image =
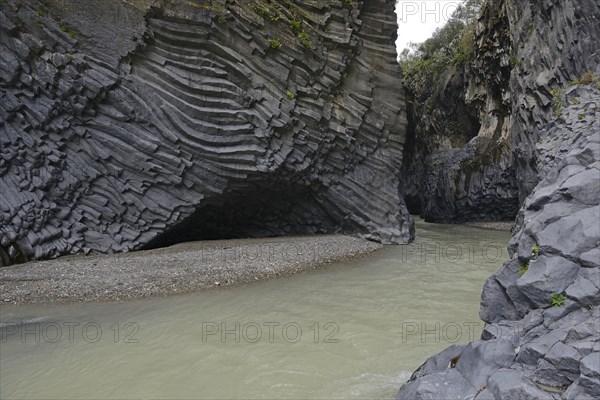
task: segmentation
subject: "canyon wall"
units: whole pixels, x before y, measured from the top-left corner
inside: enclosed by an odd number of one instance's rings
[[[398,31],[393,1],[267,1],[39,0],[7,0],[0,4],[0,258],[3,264],[87,252],[109,253],[163,246],[186,240],[302,234],[346,233],[385,243],[406,243],[413,239],[413,224],[397,187],[407,121],[394,43]]]
[[[480,26],[497,26],[504,32],[507,26],[512,53],[510,80],[503,82],[510,89],[510,118],[506,127],[513,172],[521,206],[509,247],[510,260],[486,282],[482,293],[480,317],[486,324],[480,340],[464,345],[454,345],[427,360],[400,390],[397,399],[594,399],[600,397],[600,92],[600,50],[596,38],[600,36],[600,3],[585,0],[549,1],[507,0],[498,2],[490,0],[485,3],[479,22]],[[490,43],[477,42],[479,48],[488,48],[500,42],[495,40]],[[497,21],[494,16],[505,15],[508,25]]]
[[[425,220],[433,222],[456,223],[471,221],[498,221],[514,219],[519,207],[518,186],[511,150],[511,102],[509,86],[512,48],[507,11],[500,3],[489,3],[482,11],[482,15],[473,28],[473,48],[460,60],[437,66],[437,70],[419,69],[406,78],[409,115],[408,143],[405,149],[405,162],[402,168],[403,186],[411,213],[420,214]]]

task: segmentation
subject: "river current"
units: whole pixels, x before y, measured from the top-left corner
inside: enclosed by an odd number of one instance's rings
[[[0,397],[4,399],[293,399],[392,399],[403,381],[430,356],[455,343],[466,343],[479,337],[483,325],[478,316],[480,294],[484,281],[507,259],[506,248],[510,233],[462,226],[429,224],[419,221],[417,225],[417,240],[409,246],[389,246],[367,257],[284,278],[221,290],[214,290],[188,295],[101,304],[70,304],[39,306],[1,305]]]

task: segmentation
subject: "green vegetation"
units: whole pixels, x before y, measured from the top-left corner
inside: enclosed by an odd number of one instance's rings
[[[269,20],[273,22],[280,21],[281,17],[277,11],[273,9],[268,5],[264,3],[260,4],[258,4],[254,6],[254,10],[260,15]]]
[[[76,58],[74,55],[70,54],[66,54],[66,56],[69,62],[73,62]]]
[[[564,92],[560,89],[553,89],[550,93],[553,97],[552,101],[552,105],[554,112],[556,116],[560,116],[562,109],[564,106],[564,102],[563,98],[564,96]]]
[[[287,92],[287,96],[288,100],[292,101],[294,99],[294,95],[292,91],[288,90]]]
[[[60,25],[60,28],[62,32],[63,32],[70,36],[68,37],[74,38],[77,36],[77,32],[71,28],[64,22],[63,21]]]
[[[309,35],[304,31],[303,31],[298,35],[298,39],[299,39],[301,44],[305,47],[312,50],[314,47],[312,43]]]
[[[539,247],[537,243],[535,243],[532,247],[532,255],[537,258],[539,255]]]
[[[569,102],[573,105],[580,105],[581,103],[582,102],[578,99],[574,99]]]
[[[278,39],[270,39],[269,41],[268,39],[269,46],[270,48],[277,49],[281,48],[283,46],[282,42]]]
[[[528,260],[525,264],[523,264],[519,270],[519,276],[523,276],[528,270],[530,263]]]
[[[583,114],[579,114],[578,116],[578,120],[581,121],[585,120],[585,115]]]
[[[283,6],[269,0],[259,0],[251,7],[254,11],[265,19],[274,22],[282,20],[285,22],[289,20],[289,28],[293,35],[297,37],[301,45],[314,51],[315,47],[310,36],[305,29],[314,29],[305,21],[310,19],[308,15],[294,4],[291,0],[284,0],[285,5]],[[281,43],[278,39],[269,41],[270,47],[275,48],[281,47]]]
[[[438,77],[444,69],[451,65],[462,65],[469,64],[473,61],[475,45],[475,27],[483,0],[468,0],[458,7],[444,27],[437,29],[431,38],[420,44],[412,43],[409,48],[403,50],[400,56],[400,62],[406,78],[421,72]]]
[[[566,298],[563,294],[554,294],[551,296],[551,300],[552,306],[557,307],[564,305]]]
[[[300,34],[301,31],[302,33],[302,21],[296,20],[297,19],[292,19],[290,22],[290,28],[293,34],[296,35]]]
[[[209,4],[202,4],[197,1],[188,1],[187,4],[191,6],[196,8],[200,8],[213,13],[217,16],[217,23],[225,23],[228,19],[233,18],[228,12],[224,5],[217,2],[210,1]]]

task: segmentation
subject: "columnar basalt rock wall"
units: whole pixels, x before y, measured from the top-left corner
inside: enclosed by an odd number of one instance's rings
[[[598,41],[593,39],[600,31],[598,10],[600,6],[597,1],[574,0],[539,2],[516,0],[514,2],[506,1],[511,25],[510,31],[515,50],[514,61],[515,67],[511,76],[510,86],[513,98],[513,114],[511,134],[513,145],[513,155],[519,188],[519,196],[521,203],[528,196],[545,175],[544,164],[547,146],[539,145],[547,138],[548,124],[556,119],[557,114],[561,115],[561,109],[572,105],[573,97],[566,99],[567,93],[575,87],[582,76],[590,72],[595,76],[596,82],[590,82],[590,87],[596,87],[600,73],[600,53]]]
[[[429,359],[400,390],[397,399],[440,398],[483,399],[595,399],[600,397],[600,81],[600,49],[596,40],[600,33],[600,3],[583,0],[538,2],[515,0],[505,0],[503,6],[509,10],[510,31],[515,51],[515,64],[510,81],[512,96],[512,119],[510,133],[520,194],[524,199],[509,247],[510,260],[486,282],[482,293],[480,316],[486,324],[481,339],[467,345],[453,346]]]
[[[509,83],[511,67],[511,41],[506,7],[500,2],[488,2],[483,7],[475,28],[475,47],[472,60],[456,65],[449,65],[442,71],[437,79],[431,75],[425,77],[417,76],[414,82],[408,82],[409,111],[411,122],[408,131],[408,142],[415,145],[405,147],[405,162],[403,166],[403,186],[411,212],[419,214],[428,221],[458,223],[469,221],[513,219],[518,211],[518,186],[512,160],[510,135],[511,111]]]
[[[0,240],[3,262],[85,252],[121,252],[192,239],[344,232],[386,243],[406,243],[413,238],[412,222],[397,188],[407,121],[394,43],[397,28],[393,1],[277,1],[268,3],[251,1],[173,1],[70,0],[23,1],[9,0],[0,6],[0,143]]]

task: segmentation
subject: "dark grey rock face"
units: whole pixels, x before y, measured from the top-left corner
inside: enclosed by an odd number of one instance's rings
[[[487,324],[482,339],[452,353],[458,360],[454,369],[447,362],[443,368],[430,369],[424,374],[416,374],[400,391],[398,399],[423,398],[439,399],[446,398],[478,398],[509,399],[597,398],[600,391],[600,292],[600,259],[582,258],[581,255],[596,251],[600,243],[600,200],[598,196],[588,204],[577,200],[571,193],[578,191],[579,174],[589,174],[588,187],[600,187],[600,129],[599,120],[595,119],[586,128],[593,128],[585,134],[579,134],[580,141],[542,182],[527,199],[519,215],[518,229],[509,246],[512,259],[486,283],[482,296],[481,317]],[[582,163],[578,155],[587,152],[592,155],[590,163]],[[425,365],[432,365],[444,352],[428,361]],[[470,390],[466,389],[465,381],[470,384]]]
[[[459,353],[457,364],[413,377],[399,392],[398,398],[519,399],[596,399],[600,393],[600,123],[599,115],[600,95],[600,51],[593,37],[600,36],[600,3],[582,0],[537,2],[510,1],[511,34],[517,53],[516,67],[510,77],[513,94],[511,135],[515,169],[523,202],[509,247],[510,260],[486,282],[482,295],[480,316],[486,324],[481,340],[467,346]],[[474,352],[473,347],[482,343],[507,346],[498,357],[494,357],[496,346],[488,351]],[[591,82],[579,83],[574,78],[589,69],[595,77]]]
[[[403,186],[410,211],[419,214],[428,221],[436,222],[457,223],[472,221],[497,221],[514,219],[519,209],[518,194],[519,190],[512,159],[509,129],[511,124],[511,109],[509,84],[511,69],[511,44],[508,15],[501,2],[489,2],[483,9],[483,14],[476,28],[475,41],[478,45],[473,55],[473,62],[449,66],[440,74],[439,79],[429,76],[422,80],[408,81],[408,95],[409,127],[403,167]]]
[[[554,120],[559,113],[568,124],[579,123],[579,114],[562,113],[566,107],[577,101],[577,96],[570,96],[571,91],[577,89],[576,82],[588,72],[600,76],[598,41],[593,39],[600,34],[598,20],[599,2],[578,0],[533,2],[526,0],[516,0],[507,7],[511,26],[510,32],[514,46],[514,65],[510,85],[513,98],[513,114],[511,132],[513,155],[519,188],[519,198],[522,203],[552,167],[552,158],[564,156],[565,147],[560,148],[555,145],[553,135],[548,135],[548,123]],[[594,108],[593,104],[583,105],[580,109]],[[576,137],[568,139],[574,141]]]
[[[0,187],[0,244],[3,263],[83,252],[121,252],[193,239],[345,232],[384,243],[406,243],[413,238],[412,223],[397,188],[407,121],[394,44],[397,29],[393,1],[381,0],[350,4],[338,1],[295,1],[293,6],[273,5],[267,10],[257,10],[253,1],[204,2],[122,0],[64,1],[9,0],[0,6]],[[307,35],[302,43],[293,19]]]

